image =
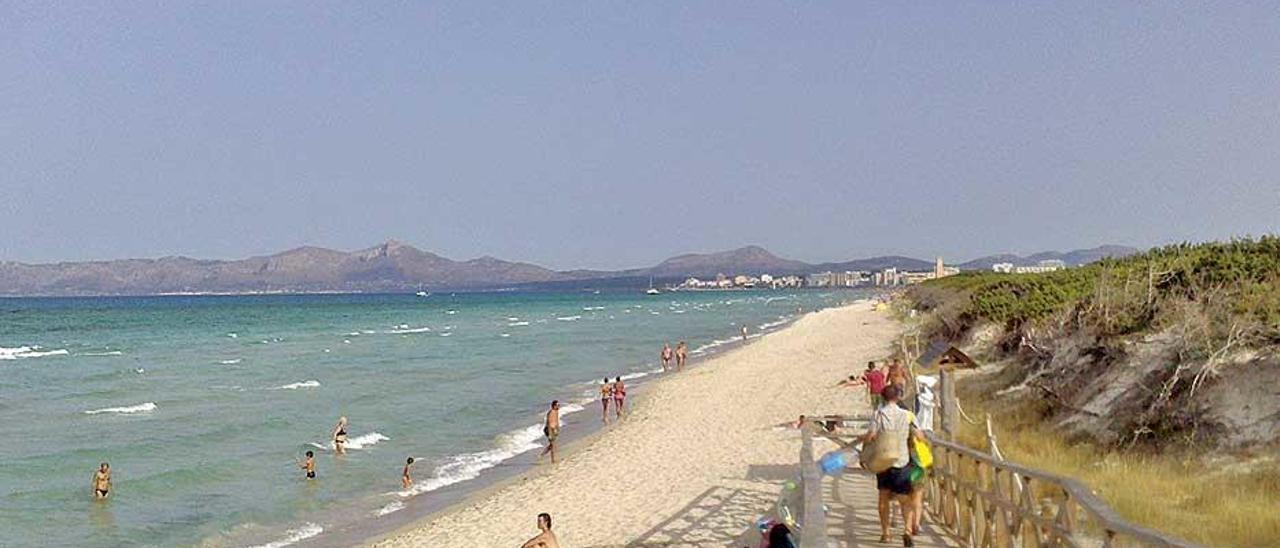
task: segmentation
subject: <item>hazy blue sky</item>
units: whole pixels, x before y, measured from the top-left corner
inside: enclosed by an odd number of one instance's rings
[[[309,244],[353,250],[393,237],[458,259],[489,255],[559,267],[639,267],[678,252],[761,244],[780,254],[806,260],[846,259],[888,252],[965,259],[994,252],[1066,249],[1108,243],[1143,245],[1280,231],[1280,12],[1275,3],[1071,2],[806,3],[513,3],[509,5],[339,2],[10,3],[0,0],[0,259],[30,261],[169,255],[233,258]]]

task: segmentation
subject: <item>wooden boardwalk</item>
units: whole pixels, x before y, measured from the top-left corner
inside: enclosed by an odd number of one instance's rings
[[[895,516],[889,544],[879,543],[880,530],[877,506],[877,495],[874,476],[866,471],[851,470],[842,476],[823,478],[823,502],[826,507],[828,547],[901,546],[902,518],[894,503]],[[961,545],[941,531],[933,527],[926,515],[920,534],[914,538],[915,545],[921,547],[957,547]]]

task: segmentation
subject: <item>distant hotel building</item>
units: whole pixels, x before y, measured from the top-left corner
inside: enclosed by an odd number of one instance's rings
[[[1011,263],[997,263],[992,265],[992,271],[1002,273],[1042,273],[1055,271],[1065,269],[1067,264],[1060,260],[1043,260],[1038,262],[1036,266],[1016,266]]]

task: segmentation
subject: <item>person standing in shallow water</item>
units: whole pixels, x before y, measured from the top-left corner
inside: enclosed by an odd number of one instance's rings
[[[678,371],[682,371],[687,358],[687,345],[685,341],[679,341],[675,350],[675,357]]]
[[[546,415],[543,432],[548,441],[548,445],[539,456],[539,461],[543,455],[550,453],[552,463],[556,463],[555,446],[558,436],[560,427],[559,410],[560,408],[558,400],[553,400],[549,410]]]
[[[602,419],[604,424],[608,425],[608,412],[610,400],[612,396],[613,385],[608,381],[607,377],[605,377],[600,388],[600,393],[602,408]]]
[[[620,376],[615,379],[612,389],[612,395],[613,395],[615,411],[617,419],[622,419],[624,412],[624,401],[626,393],[624,384]]]
[[[309,450],[305,452],[306,459],[299,463],[299,467],[305,471],[305,477],[310,480],[316,478],[316,470],[314,456],[314,452]]]
[[[346,416],[341,416],[333,431],[332,438],[335,450],[337,454],[345,454],[345,446],[348,438],[347,431],[348,420]]]
[[[669,369],[670,363],[673,357],[673,352],[669,344],[670,343],[664,343],[660,356],[664,373]]]
[[[402,472],[402,487],[405,489],[409,489],[412,485],[412,481],[410,473],[410,468],[415,460],[413,457],[408,457]]]
[[[111,473],[109,464],[106,462],[102,462],[99,469],[95,473],[92,482],[92,486],[94,497],[99,500],[108,498],[111,487]]]

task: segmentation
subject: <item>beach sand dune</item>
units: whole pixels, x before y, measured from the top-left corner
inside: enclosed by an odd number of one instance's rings
[[[538,512],[550,512],[562,546],[756,546],[760,536],[750,528],[756,518],[773,507],[785,482],[795,476],[799,445],[798,430],[776,427],[780,422],[795,421],[800,414],[847,413],[864,410],[865,398],[855,390],[832,387],[839,380],[864,369],[866,361],[883,357],[899,327],[885,312],[872,312],[870,303],[863,302],[806,315],[787,328],[702,363],[686,372],[659,380],[635,400],[629,418],[564,454],[562,460],[377,541],[375,545],[391,547],[426,546],[466,547],[517,546],[536,532],[535,517]]]

